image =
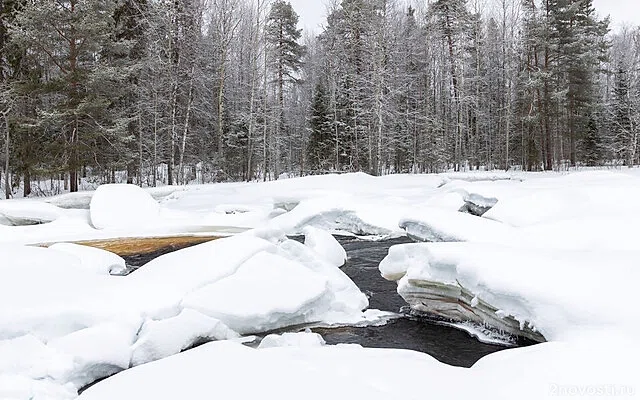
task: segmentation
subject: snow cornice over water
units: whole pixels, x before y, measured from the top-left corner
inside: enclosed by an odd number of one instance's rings
[[[636,170],[565,173],[474,173],[372,177],[365,174],[326,175],[261,183],[240,183],[147,189],[124,185],[105,185],[93,193],[68,194],[52,198],[0,201],[0,347],[0,399],[75,399],[81,387],[124,370],[86,390],[80,399],[198,398],[213,393],[229,397],[304,398],[424,398],[426,386],[432,398],[461,398],[535,399],[569,395],[580,398],[634,396],[640,388],[636,365],[640,352],[636,338],[640,322],[635,290],[640,280],[640,247],[633,230],[640,222],[635,211],[640,194],[640,180]],[[354,234],[380,238],[408,234],[420,243],[393,246],[379,269],[384,277],[398,282],[398,291],[415,311],[460,322],[484,324],[546,342],[532,347],[510,349],[484,357],[470,369],[450,367],[423,353],[401,350],[367,349],[352,345],[328,346],[314,334],[273,336],[257,350],[241,345],[240,336],[308,323],[329,325],[374,323],[389,316],[361,312],[369,305],[366,297],[340,269],[347,255],[330,233]],[[115,276],[126,267],[122,258],[106,251],[66,243],[41,249],[33,244],[130,237],[222,234],[228,237],[161,256],[129,276]],[[306,235],[305,244],[287,239],[285,235]],[[210,340],[218,341],[180,353],[183,349]]]

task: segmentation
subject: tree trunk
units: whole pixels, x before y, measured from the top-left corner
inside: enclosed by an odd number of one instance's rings
[[[219,80],[218,85],[219,85],[217,97],[218,103],[218,141],[217,150],[221,159],[223,159],[224,128],[224,122],[225,102],[224,100],[225,92],[226,56],[226,51],[222,51],[221,56],[221,64],[219,72]]]
[[[154,136],[153,147],[153,163],[152,167],[153,169],[152,173],[153,183],[153,187],[157,187],[157,178],[158,156],[158,122],[157,99],[157,92],[154,91],[154,125],[153,132]]]
[[[143,134],[141,110],[140,104],[138,102],[138,113],[137,117],[138,127],[138,150],[139,154],[138,177],[138,184],[141,188],[143,185]]]
[[[77,131],[78,123],[77,116],[75,119],[75,125],[71,137],[71,148],[68,165],[69,173],[69,191],[73,193],[74,192],[78,192],[78,162],[77,145],[78,141],[77,137],[78,133]]]
[[[175,82],[173,87],[172,94],[171,126],[169,152],[168,175],[168,185],[173,185],[174,183],[173,174],[174,176],[175,154],[176,138],[177,134],[176,130],[177,120],[177,82]],[[177,80],[177,76],[173,78]]]
[[[191,75],[188,94],[186,113],[185,118],[183,129],[183,134],[181,144],[179,166],[179,175],[181,184],[185,184],[184,167],[184,157],[186,149],[186,144],[189,126],[191,111],[193,100],[193,75],[195,67],[196,66],[192,66],[191,71]]]
[[[23,193],[24,197],[28,197],[31,193],[32,192],[31,183],[31,177],[30,173],[28,169],[27,168],[24,172],[23,183],[24,181],[24,189]]]
[[[247,170],[245,180],[250,181],[252,180],[253,172],[252,156],[253,156],[252,142],[254,125],[254,108],[255,96],[256,76],[257,62],[252,61],[252,71],[250,88],[249,115],[249,121],[247,137]]]
[[[266,44],[265,42],[264,58],[263,69],[264,67],[263,97],[263,111],[264,115],[263,128],[263,181],[267,181],[268,161],[268,153],[267,149],[268,143],[268,135],[267,118],[268,114],[267,110],[268,86],[267,87],[268,79],[267,73],[268,57],[266,48]]]
[[[11,184],[9,166],[10,168],[10,158],[9,160],[10,152],[10,131],[7,116],[5,111],[2,115],[5,127],[5,135],[6,133],[5,140],[5,196],[7,200],[11,197]]]

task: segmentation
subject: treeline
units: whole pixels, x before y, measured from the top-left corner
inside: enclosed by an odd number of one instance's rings
[[[436,0],[409,5],[391,0],[340,0],[331,5],[323,31],[315,36],[301,34],[295,9],[282,0],[3,0],[0,10],[0,129],[3,145],[2,166],[7,197],[21,183],[27,196],[32,180],[61,180],[74,192],[83,178],[109,183],[126,171],[127,181],[147,185],[278,178],[281,174],[296,175],[334,171],[363,171],[375,174],[514,167],[530,170],[548,170],[572,165],[637,164],[640,51],[640,30],[628,28],[614,35],[609,32],[609,21],[598,18],[590,0]]]

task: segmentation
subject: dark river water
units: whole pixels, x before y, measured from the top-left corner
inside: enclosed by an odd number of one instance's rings
[[[466,332],[447,326],[421,319],[402,313],[402,317],[389,321],[386,325],[365,327],[318,328],[311,329],[322,335],[328,344],[348,343],[361,345],[365,347],[411,349],[429,354],[440,361],[455,366],[469,367],[485,355],[508,348],[502,346],[483,343]],[[337,237],[347,253],[348,260],[343,270],[369,298],[370,308],[399,313],[406,304],[396,291],[397,285],[382,278],[378,269],[379,263],[387,254],[392,245],[412,242],[407,237],[382,241],[368,241],[346,237]],[[134,257],[124,257],[131,269],[139,268],[152,259],[175,249],[167,249],[163,251]]]
[[[408,349],[427,353],[442,362],[456,366],[469,367],[482,357],[494,352],[506,349],[507,347],[483,343],[466,332],[447,326],[416,318],[403,313],[402,317],[391,321],[383,326],[334,328],[330,329],[313,329],[313,331],[320,333],[328,344],[355,343],[367,347]],[[412,242],[408,237],[375,242],[343,237],[336,237],[347,252],[348,260],[343,270],[369,298],[370,308],[399,313],[407,305],[397,292],[397,284],[381,277],[378,266],[392,245]]]

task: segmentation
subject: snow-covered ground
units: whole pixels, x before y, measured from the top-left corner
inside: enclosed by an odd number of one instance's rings
[[[515,398],[633,396],[640,390],[636,364],[640,351],[636,338],[640,322],[635,290],[640,281],[640,247],[635,230],[640,220],[634,211],[640,192],[638,172],[591,171],[568,174],[482,173],[372,177],[364,174],[310,177],[265,183],[243,183],[149,189],[110,185],[94,192],[0,202],[0,399],[74,399],[82,386],[128,368],[82,393],[81,399],[200,398],[214,393],[233,398],[363,397],[376,398]],[[424,354],[407,351],[363,349],[357,346],[328,346],[312,334],[272,336],[256,350],[240,345],[240,336],[304,323],[359,324],[379,316],[374,312],[363,313],[368,300],[339,268],[346,258],[343,248],[328,234],[337,232],[377,238],[408,234],[417,239],[443,242],[396,245],[380,266],[382,276],[399,282],[399,292],[417,310],[430,311],[543,335],[549,342],[527,348],[511,349],[485,357],[469,370],[447,366]],[[222,233],[232,236],[162,256],[127,277],[110,275],[122,269],[122,259],[108,252],[67,244],[41,248],[26,245],[101,238]],[[285,234],[305,234],[305,244],[286,239]],[[195,344],[215,339],[222,340],[178,354]],[[442,307],[442,299],[458,301],[453,306]],[[463,209],[482,216],[459,213]]]

